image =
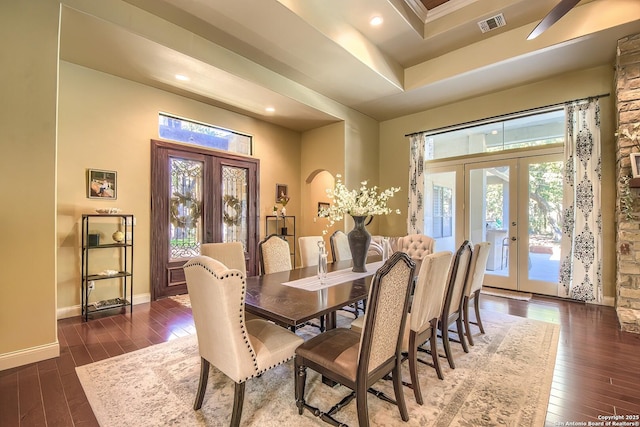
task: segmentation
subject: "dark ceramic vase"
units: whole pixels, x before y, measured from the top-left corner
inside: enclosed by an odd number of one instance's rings
[[[365,227],[365,223],[366,216],[352,216],[355,223],[354,228],[348,234],[348,240],[352,257],[352,261],[353,267],[352,271],[357,272],[366,272],[366,261],[371,238],[370,234]]]

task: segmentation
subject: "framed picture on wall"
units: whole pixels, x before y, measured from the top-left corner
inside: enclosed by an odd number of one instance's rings
[[[318,211],[317,215],[320,217],[323,210],[328,209],[329,209],[330,205],[329,203],[322,202],[318,202]]]
[[[640,176],[640,153],[631,153],[630,156],[631,165],[632,169],[632,174],[633,178],[639,178]]]
[[[117,172],[97,169],[87,169],[87,197],[89,198],[113,200],[117,198]]]
[[[285,184],[276,184],[276,191],[275,202],[280,204],[282,199],[288,200],[288,186]]]

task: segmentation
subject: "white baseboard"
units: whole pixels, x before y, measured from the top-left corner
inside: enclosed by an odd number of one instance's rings
[[[57,318],[58,320],[71,317],[81,316],[82,312],[80,304],[73,306],[69,307],[57,308]],[[143,294],[134,294],[133,299],[133,304],[135,305],[150,302],[152,296],[148,293]]]
[[[0,355],[0,371],[37,362],[48,359],[59,357],[60,353],[60,347],[58,342],[47,344],[40,346],[25,349]]]

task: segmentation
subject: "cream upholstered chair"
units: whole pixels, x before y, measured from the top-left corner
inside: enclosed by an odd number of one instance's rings
[[[336,230],[330,237],[330,244],[332,255],[332,261],[335,262],[346,260],[351,260],[352,258],[347,236],[342,230]]]
[[[470,270],[463,298],[463,313],[464,319],[465,333],[470,345],[474,345],[473,339],[470,329],[470,325],[469,314],[469,305],[470,299],[474,301],[476,320],[475,324],[479,327],[481,334],[485,333],[481,320],[479,306],[480,293],[483,283],[487,262],[491,247],[489,242],[482,242],[475,245],[471,262]]]
[[[318,265],[318,242],[324,241],[323,236],[304,236],[298,238],[298,249],[299,247],[301,266],[304,267]]]
[[[446,356],[451,369],[455,369],[455,365],[452,352],[450,346],[450,340],[448,327],[455,321],[456,323],[458,338],[465,352],[469,352],[464,335],[462,308],[462,301],[470,267],[473,250],[469,241],[465,241],[459,248],[456,253],[450,269],[449,280],[439,325]]]
[[[259,253],[259,258],[261,274],[267,274],[290,270],[292,269],[290,250],[288,242],[282,238],[274,234],[272,234],[259,243],[258,247]]]
[[[201,255],[210,257],[219,261],[230,269],[236,269],[242,272],[246,276],[246,264],[244,248],[241,242],[221,242],[219,243],[206,243],[201,245]]]
[[[216,243],[206,243],[201,245],[201,255],[209,257],[219,261],[230,269],[236,269],[242,272],[246,278],[246,264],[244,248],[243,244],[240,242],[218,242]],[[256,319],[261,317],[249,313],[245,313],[246,320]]]
[[[201,363],[199,385],[193,409],[198,410],[202,406],[208,380],[210,364],[214,366],[235,382],[235,390],[231,426],[239,426],[241,421],[245,384],[247,380],[260,375],[266,371],[291,359],[294,355],[295,350],[304,340],[286,329],[262,319],[257,319],[246,321],[244,316],[245,286],[245,277],[239,270],[229,269],[217,260],[204,256],[197,256],[188,261],[184,267],[188,290],[190,295]]]
[[[368,426],[367,390],[377,381],[392,372],[395,397],[402,419],[407,422],[409,418],[402,389],[401,366],[401,344],[409,300],[410,288],[416,264],[404,253],[396,253],[376,272],[372,281],[368,298],[366,320],[361,334],[347,328],[335,328],[320,334],[308,340],[296,349],[295,368],[295,396],[299,414],[303,414],[305,408],[323,420],[334,425],[343,425],[333,418],[334,413],[355,397],[356,401],[359,426]],[[352,390],[351,395],[343,400],[331,410],[326,413],[308,404],[305,400],[306,371],[308,367]]]
[[[421,234],[410,234],[401,238],[398,243],[398,250],[405,252],[414,260],[420,260],[425,256],[435,252],[435,240],[431,237]]]
[[[402,344],[403,351],[407,352],[411,381],[411,387],[414,391],[414,395],[417,403],[423,405],[423,400],[416,366],[419,361],[433,366],[439,379],[443,379],[442,371],[440,366],[437,345],[438,322],[442,311],[444,297],[448,282],[448,275],[453,254],[448,250],[425,256],[422,261],[416,284]],[[431,363],[418,359],[417,354],[421,347],[428,339],[430,343]]]

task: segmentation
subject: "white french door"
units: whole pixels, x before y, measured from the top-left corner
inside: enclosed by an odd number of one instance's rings
[[[488,241],[492,244],[485,275],[485,284],[493,287],[557,296],[558,292],[560,248],[560,221],[562,210],[562,155],[560,153],[481,161],[466,160],[465,163],[446,167],[428,168],[425,186],[425,206],[433,208],[426,210],[425,231],[436,239],[436,250],[455,250],[466,238],[473,242]],[[437,226],[444,222],[444,227]]]

